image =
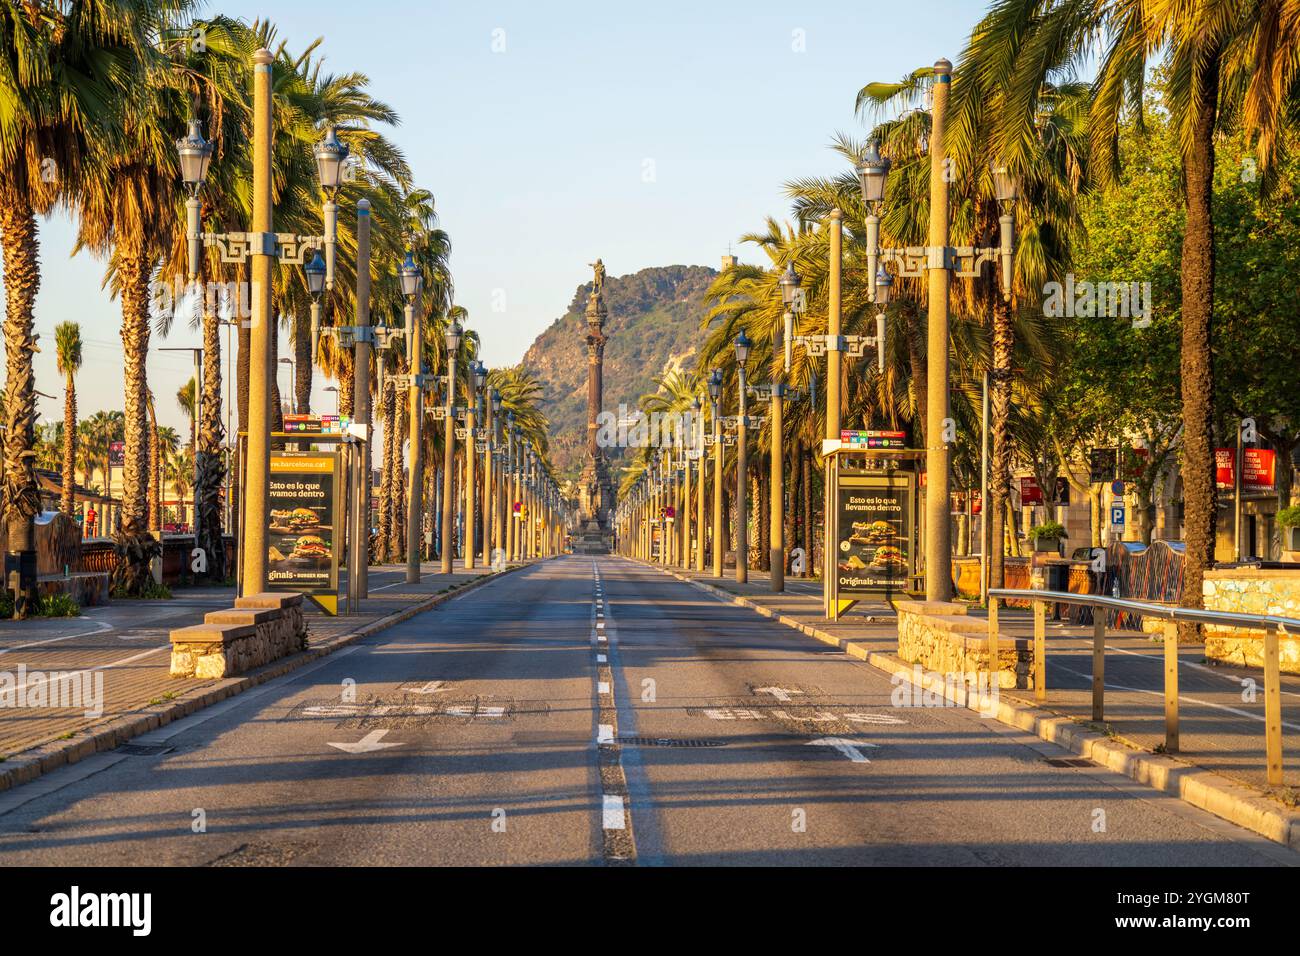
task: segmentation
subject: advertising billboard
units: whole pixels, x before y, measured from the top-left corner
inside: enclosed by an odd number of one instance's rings
[[[838,594],[847,596],[906,591],[915,568],[914,540],[913,476],[910,472],[886,475],[840,476],[837,498],[837,514],[835,562]]]
[[[273,452],[271,456],[267,539],[268,545],[267,584],[268,590],[301,592],[329,614],[336,614],[338,602],[338,570],[342,541],[340,514],[340,456],[334,451]]]

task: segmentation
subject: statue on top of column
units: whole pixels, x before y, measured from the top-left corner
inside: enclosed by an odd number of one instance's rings
[[[606,270],[601,259],[599,257],[595,262],[588,264],[593,268],[594,274],[593,287],[592,294],[598,297],[603,295],[603,287],[606,276]]]

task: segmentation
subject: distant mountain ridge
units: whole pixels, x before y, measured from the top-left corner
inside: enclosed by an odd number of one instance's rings
[[[653,380],[671,368],[692,366],[705,335],[701,327],[706,310],[704,294],[719,273],[705,266],[676,265],[647,268],[632,274],[606,278],[604,298],[608,311],[603,381],[603,408],[615,412],[621,402],[633,407],[642,395],[654,389]],[[566,313],[543,332],[526,352],[521,364],[543,383],[543,408],[550,421],[552,459],[560,475],[575,478],[582,468],[585,442],[587,375],[585,309],[592,286],[589,282],[578,287]],[[616,483],[620,476],[617,466],[612,473]]]

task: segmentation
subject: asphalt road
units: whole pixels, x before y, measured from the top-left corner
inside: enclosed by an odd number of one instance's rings
[[[298,671],[0,797],[0,865],[124,864],[216,865],[681,864],[1186,865],[1295,865],[1300,856],[1101,768],[1050,765],[1067,752],[958,708],[895,706],[889,677],[795,632],[661,574],[614,558],[573,557],[543,563],[487,585]]]

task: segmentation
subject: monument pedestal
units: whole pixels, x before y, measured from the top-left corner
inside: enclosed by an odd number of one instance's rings
[[[603,457],[589,457],[580,481],[580,506],[581,512],[574,540],[575,554],[607,554],[612,552],[613,536],[607,517],[614,501],[613,489]]]

